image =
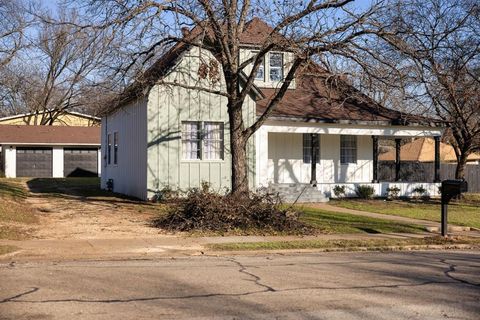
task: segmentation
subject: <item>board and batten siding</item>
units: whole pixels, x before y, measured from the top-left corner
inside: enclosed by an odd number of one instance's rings
[[[178,63],[163,80],[163,82],[154,86],[149,93],[147,110],[148,126],[147,135],[148,147],[147,184],[150,197],[157,191],[167,188],[184,190],[201,186],[201,182],[209,182],[213,190],[221,191],[231,188],[231,165],[229,125],[227,109],[227,97],[199,90],[185,88],[171,83],[177,83],[189,86],[198,86],[215,90],[225,90],[225,83],[222,76],[218,82],[213,83],[209,80],[199,78],[198,73],[200,61],[204,61],[208,64],[213,57],[210,52],[196,48],[191,48],[180,58]],[[182,144],[182,121],[220,122],[224,123],[224,160],[191,160],[183,159]],[[248,161],[250,186],[254,186],[255,174],[255,151],[254,140],[253,136],[249,141],[247,153],[249,157]],[[244,107],[244,120],[247,126],[255,120],[255,101],[248,95]],[[223,75],[220,64],[218,74]]]
[[[102,188],[106,188],[107,180],[113,179],[113,191],[132,196],[145,200],[147,199],[146,185],[147,179],[147,99],[138,99],[108,115],[102,119],[102,167],[101,184]],[[114,164],[113,159],[113,134],[118,131],[118,164]],[[112,134],[112,143],[111,164],[107,164],[107,135]]]
[[[340,135],[320,134],[320,159],[317,165],[317,183],[350,183],[371,182],[372,178],[373,155],[372,150],[372,139],[368,136],[357,136],[357,162],[349,164],[340,164]],[[310,183],[311,165],[303,162],[303,133],[279,133],[269,132],[268,137],[268,181],[271,183]]]

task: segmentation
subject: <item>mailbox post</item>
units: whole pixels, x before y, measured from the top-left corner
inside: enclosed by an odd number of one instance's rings
[[[448,233],[448,227],[447,223],[448,223],[447,217],[448,213],[448,205],[451,199],[459,195],[464,192],[468,192],[468,183],[464,180],[443,180],[441,186],[441,232],[442,236],[446,237]]]

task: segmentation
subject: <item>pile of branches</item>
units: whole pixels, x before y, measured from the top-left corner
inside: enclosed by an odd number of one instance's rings
[[[232,194],[222,195],[208,190],[208,188],[190,190],[186,195],[171,201],[168,212],[155,220],[153,224],[157,227],[172,231],[227,232],[233,231],[243,233],[274,233],[303,234],[312,232],[312,228],[299,221],[299,212],[293,209],[282,206],[278,198],[268,194],[230,195]]]

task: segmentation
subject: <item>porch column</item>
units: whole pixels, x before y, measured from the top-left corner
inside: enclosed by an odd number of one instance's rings
[[[400,147],[401,139],[397,138],[396,140],[395,138],[395,148],[396,152],[395,165],[395,181],[400,181]]]
[[[434,182],[438,182],[442,181],[440,179],[440,136],[434,136],[435,146],[435,150],[434,173]]]
[[[311,179],[310,183],[313,187],[317,185],[316,172],[317,156],[315,152],[318,144],[317,138],[318,138],[317,134],[311,134],[311,143],[310,147],[311,151]]]
[[[373,148],[373,178],[372,183],[377,183],[378,181],[378,136],[372,136]]]

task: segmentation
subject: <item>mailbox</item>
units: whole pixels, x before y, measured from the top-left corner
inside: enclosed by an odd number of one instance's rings
[[[464,180],[443,180],[441,186],[441,230],[442,236],[447,236],[447,232],[448,228],[447,223],[448,219],[447,214],[448,216],[448,204],[452,198],[458,196],[462,193],[468,191],[468,183]]]
[[[453,198],[459,195],[464,192],[468,192],[468,183],[464,180],[444,180],[441,185],[442,203],[447,203]]]

